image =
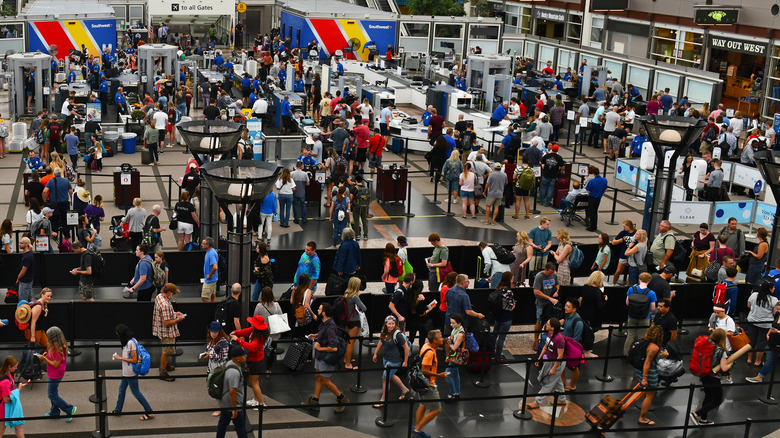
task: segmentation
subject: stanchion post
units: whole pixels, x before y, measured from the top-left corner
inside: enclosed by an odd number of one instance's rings
[[[97,413],[99,415],[95,417],[96,425],[96,430],[93,431],[91,435],[94,438],[107,438],[111,436],[110,430],[109,430],[107,414],[105,407],[101,407]]]
[[[414,410],[414,398],[410,396],[409,401],[410,401],[409,406],[408,414],[407,435],[406,433],[407,438],[412,438],[412,430],[416,423],[416,418]]]
[[[388,396],[390,381],[388,378],[384,383],[384,390],[383,397],[384,401],[383,405],[382,416],[375,419],[375,423],[377,426],[386,428],[393,427],[395,423],[391,421],[388,421],[387,414],[388,416]],[[389,364],[385,370],[386,374],[382,377],[389,376],[391,368]],[[411,425],[409,429],[411,432]]]
[[[75,357],[81,355],[82,351],[75,347],[75,304],[71,299],[68,306],[69,316],[70,347],[68,349],[68,356]]]
[[[433,200],[427,201],[431,204],[437,205],[441,203],[441,201],[437,200],[438,192],[439,180],[438,175],[439,177],[439,172],[436,170],[434,170],[434,189]]]
[[[513,412],[513,416],[518,419],[523,420],[528,420],[532,418],[532,414],[526,409],[529,383],[531,370],[531,365],[533,361],[530,357],[526,359],[526,365],[523,389],[523,396],[520,409]]]
[[[361,376],[363,368],[362,361],[363,337],[359,335],[355,342],[358,344],[358,363],[356,384],[349,389],[354,393],[359,393],[361,394],[367,392],[366,388],[361,385]]]
[[[97,404],[101,403],[105,401],[105,393],[102,387],[103,382],[101,377],[99,374],[99,361],[100,343],[94,343],[95,357],[95,365],[94,370],[95,386],[94,393],[89,397],[89,401],[93,403]]]
[[[549,431],[549,438],[554,438],[554,432],[555,424],[557,413],[559,395],[560,393],[556,390],[553,395],[553,402],[552,409],[550,426]]]
[[[753,421],[750,417],[746,418],[744,437],[745,438],[749,438],[750,434],[750,431],[752,424]]]
[[[607,327],[608,333],[606,350],[602,375],[596,375],[595,378],[600,381],[605,382],[611,382],[615,379],[608,374],[608,365],[611,343],[613,332],[614,326],[611,325]]]
[[[687,436],[690,423],[690,416],[692,409],[693,400],[693,396],[695,388],[695,384],[691,383],[689,386],[689,391],[686,410],[686,413],[684,417],[684,421],[682,438],[686,438]],[[679,438],[678,436],[674,438]]]
[[[616,208],[617,192],[618,192],[616,187],[613,187],[613,203],[612,208],[611,217],[610,221],[605,222],[605,224],[612,225],[618,225],[618,222],[615,221]]]
[[[408,161],[409,140],[410,139],[407,139],[409,138],[405,139],[404,148],[404,164],[400,167],[405,168],[409,168]]]
[[[687,292],[682,293],[682,308],[680,313],[680,317],[678,321],[678,335],[688,335],[689,331],[683,327],[683,321],[687,306]]]
[[[448,198],[447,201],[447,211],[446,215],[449,216],[453,216],[456,214],[451,211],[452,201],[452,196],[450,188],[450,183],[448,180],[447,185]]]
[[[605,154],[604,159],[604,165],[603,172],[602,177],[603,175],[606,179],[608,164],[609,156]]]
[[[542,213],[537,209],[537,203],[539,187],[538,188],[537,178],[534,178],[534,196],[533,207],[530,213],[534,214],[538,214]]]
[[[258,438],[262,438],[263,434],[263,426],[264,410],[261,406],[258,410],[258,421],[257,430]]]
[[[405,217],[410,218],[415,217],[415,213],[411,213],[411,200],[412,186],[412,182],[411,180],[407,180],[407,198],[406,196],[407,209],[406,213],[404,215]]]
[[[323,209],[323,205],[322,198],[323,194],[322,185],[320,185],[321,189],[320,190],[320,194],[317,200],[317,204],[318,206],[317,210],[318,212],[318,216],[313,218],[314,221],[324,221],[328,219],[328,217],[324,214]],[[326,198],[331,194],[327,193],[325,194]]]
[[[772,397],[772,393],[775,376],[775,367],[773,365],[770,373],[770,377],[766,396],[759,396],[758,399],[762,402],[766,404],[774,405],[778,403],[778,401]]]

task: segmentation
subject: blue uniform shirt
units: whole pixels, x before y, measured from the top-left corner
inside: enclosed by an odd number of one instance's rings
[[[126,105],[125,99],[123,94],[119,92],[117,92],[114,99],[117,106],[122,106],[123,109]]]
[[[563,90],[564,86],[563,82],[559,80],[557,80],[553,82],[552,86],[555,90],[557,86],[557,90]]]
[[[252,88],[259,90],[261,89],[261,83],[259,79],[254,79],[252,82]]]
[[[428,111],[427,110],[423,113],[422,117],[422,121],[424,126],[428,126],[429,125],[429,121],[432,116],[432,114]]]
[[[280,70],[278,74],[278,77],[281,84],[284,85],[286,82],[286,70]]]
[[[630,91],[629,89],[630,96],[633,98],[640,96],[640,93],[636,87],[633,87]]]
[[[466,83],[460,77],[456,80],[455,85],[456,83],[456,88],[462,91],[465,91],[466,89]]]
[[[76,76],[75,71],[70,71],[69,75],[68,73],[67,83],[69,84],[75,81],[76,80]]]
[[[304,90],[304,81],[301,79],[296,79],[294,83],[293,91],[298,92],[303,92]]]
[[[343,64],[339,63],[336,64],[336,69],[337,73],[341,75],[344,73],[344,69]]]
[[[637,135],[634,139],[631,144],[632,148],[632,153],[637,155],[642,153],[641,152],[642,144],[648,141],[648,138],[645,136]]]
[[[105,79],[100,82],[100,85],[98,89],[98,92],[103,92],[108,93],[109,91],[109,87],[107,81]]]
[[[507,147],[516,134],[513,133],[509,133],[502,139],[501,143],[503,147]]]
[[[570,81],[572,76],[573,75],[569,72],[568,72],[564,74],[563,79],[565,81]]]
[[[607,179],[602,176],[598,175],[589,181],[586,186],[586,190],[588,190],[590,197],[597,198],[601,198],[606,190],[608,184]]]
[[[254,102],[256,102],[258,98],[258,96],[253,92],[251,92],[249,98],[249,103],[250,107],[253,106]]]
[[[224,58],[220,55],[218,55],[214,58],[213,63],[214,65],[218,66],[222,66],[224,63]]]
[[[522,82],[520,78],[518,77],[516,77],[513,82],[513,84],[520,85],[522,85]]]
[[[499,105],[494,111],[491,117],[496,120],[503,120],[507,113],[506,109],[503,105]]]
[[[242,87],[247,87],[247,88],[251,86],[251,79],[246,77],[243,77],[241,81]]]
[[[290,116],[292,115],[290,102],[287,100],[283,100],[281,103],[281,115],[284,116]]]

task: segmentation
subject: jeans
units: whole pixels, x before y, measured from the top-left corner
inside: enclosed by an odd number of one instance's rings
[[[767,376],[771,371],[774,366],[778,353],[778,349],[770,346],[766,353],[765,358],[765,364],[761,369],[758,374],[762,378]]]
[[[334,247],[338,245],[341,240],[341,236],[342,232],[347,226],[348,222],[346,218],[343,221],[333,220],[333,241]]]
[[[281,194],[278,196],[280,207],[280,225],[284,227],[289,226],[290,212],[293,200],[293,194]]]
[[[599,139],[601,131],[601,125],[595,123],[591,125],[591,131],[588,140],[588,146],[599,147]]]
[[[384,282],[387,295],[388,294],[393,294],[396,287],[397,283],[392,283]]]
[[[764,263],[750,263],[748,269],[746,277],[746,284],[755,284],[759,279],[764,270]]]
[[[305,197],[301,197],[295,196],[293,199],[293,212],[295,221],[299,221],[303,223],[307,222],[307,215],[306,202]]]
[[[267,241],[270,241],[272,237],[272,232],[273,214],[260,213],[260,225],[258,231],[259,237],[261,237],[263,232],[265,232]]]
[[[120,381],[117,402],[115,409],[117,413],[121,413],[123,406],[127,387],[129,386],[132,394],[142,406],[146,414],[152,414],[153,411],[146,399],[139,389],[139,381],[137,377],[123,377]]]
[[[494,357],[498,360],[502,359],[502,354],[505,340],[507,336],[506,332],[510,330],[512,323],[512,319],[506,321],[502,321],[496,320],[493,331]]]
[[[456,394],[460,394],[461,390],[461,385],[459,372],[459,368],[455,366],[447,366],[446,371],[451,374],[446,378],[449,388],[450,394],[452,395]]]
[[[85,145],[86,149],[84,150],[89,150],[90,148],[94,146],[94,144],[92,141],[91,136],[95,133],[89,132],[85,132],[84,135]]]
[[[231,409],[222,408],[218,423],[216,438],[224,438],[229,424],[232,420],[236,433],[239,438],[243,438],[247,437],[244,414],[240,408],[237,409],[237,417],[233,419]]]
[[[148,143],[148,148],[150,152],[150,159],[152,163],[158,163],[159,161],[158,145],[154,143]]]
[[[491,276],[490,283],[490,287],[494,289],[497,288],[497,287],[500,282],[503,272],[496,272]]]
[[[553,201],[553,195],[556,178],[547,178],[542,175],[541,180],[539,196],[539,203],[542,205],[546,205],[551,206]]]
[[[637,284],[638,284],[638,278],[639,272],[638,267],[634,266],[629,266],[628,273],[629,278],[628,281],[630,286]]]
[[[256,280],[254,284],[253,289],[251,296],[251,300],[254,301],[258,301],[260,296],[261,290],[262,289],[260,283]]]
[[[576,136],[576,140],[575,141],[576,143],[581,145],[585,143],[587,129],[584,127],[580,127],[579,132]]]
[[[60,397],[58,393],[58,387],[62,379],[53,379],[49,378],[47,385],[48,393],[48,397],[51,403],[51,408],[48,416],[55,417],[60,416],[60,411],[68,416],[74,411],[74,406],[69,404]]]
[[[628,318],[627,325],[627,334],[623,350],[623,355],[627,357],[631,346],[635,340],[643,335],[644,329],[650,326],[650,320],[646,318],[642,319]]]
[[[186,115],[187,105],[186,106],[186,101],[184,102],[182,102],[176,106],[176,107],[180,114],[182,116]]]
[[[553,125],[553,129],[551,134],[550,137],[550,141],[557,142],[559,142],[558,141],[560,137],[560,130],[562,126],[563,125]]]
[[[70,156],[72,166],[75,172],[76,169],[77,170],[79,158],[78,152],[77,154],[69,154]]]
[[[19,291],[18,289],[19,300],[25,300],[31,303],[34,299],[33,296],[33,283],[31,282],[27,283],[23,282],[19,282]]]

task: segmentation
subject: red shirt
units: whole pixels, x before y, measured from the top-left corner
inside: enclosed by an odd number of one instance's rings
[[[378,157],[382,157],[383,152],[383,148],[385,144],[384,137],[380,135],[374,135],[368,140],[369,150],[372,154]]]
[[[535,107],[541,110],[543,110],[544,107],[544,103],[541,99],[536,102]]]
[[[527,108],[525,104],[521,102],[519,105],[520,116],[522,117],[526,117],[527,112]]]
[[[370,135],[371,137],[371,132],[368,126],[362,124],[352,128],[355,134],[355,138],[356,142],[358,148],[362,148],[364,149],[369,147],[368,143]]]
[[[235,331],[234,333],[238,338],[236,342],[247,351],[247,360],[250,362],[261,362],[264,358],[264,351],[265,339],[259,338],[251,338],[248,342],[243,340],[242,338],[250,338],[254,330],[251,326],[247,328]]]
[[[386,56],[386,60],[388,61],[392,61],[393,57],[393,51],[390,49],[388,49]]]
[[[552,68],[548,67],[547,67],[543,69],[542,72],[543,73],[551,76],[554,75],[554,71]]]
[[[341,97],[337,96],[331,100],[330,105],[332,110],[336,110],[335,109],[341,99]]]
[[[429,119],[429,131],[431,139],[435,140],[438,136],[442,134],[442,130],[444,122],[444,118],[438,114],[433,116]]]

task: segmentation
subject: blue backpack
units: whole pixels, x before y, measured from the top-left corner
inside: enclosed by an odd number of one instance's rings
[[[467,332],[465,335],[465,341],[466,347],[469,351],[471,353],[475,353],[479,351],[479,346],[474,336],[471,332]]]
[[[150,370],[151,357],[147,350],[134,339],[130,340],[136,345],[138,359],[137,363],[132,364],[132,368],[133,372],[141,376],[147,375]]]
[[[569,265],[571,270],[579,268],[582,264],[584,259],[584,255],[581,249],[578,248],[578,245],[572,243],[572,251],[569,257]]]

